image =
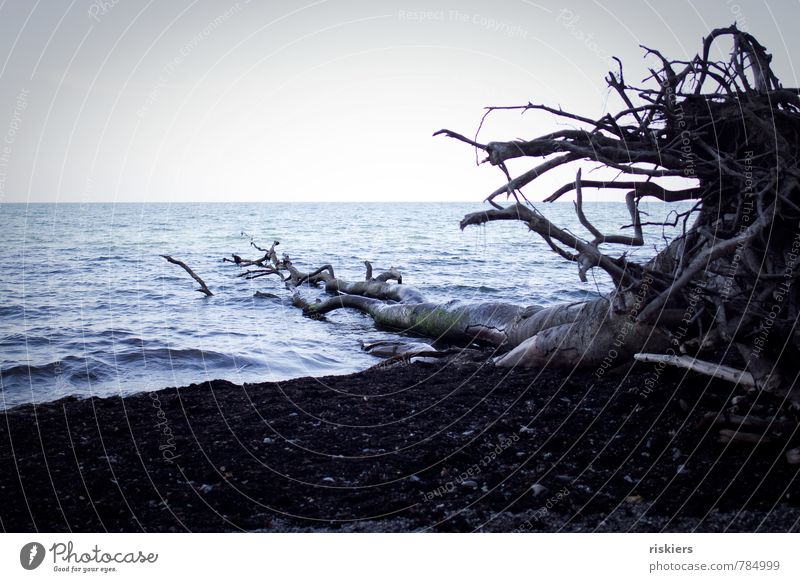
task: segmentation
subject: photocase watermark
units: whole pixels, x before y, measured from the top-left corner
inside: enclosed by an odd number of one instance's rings
[[[161,71],[158,79],[153,87],[148,93],[144,103],[137,109],[137,115],[140,119],[145,117],[159,100],[170,79],[188,56],[228,20],[243,10],[244,5],[249,4],[251,0],[245,0],[241,2],[237,2],[205,25],[192,39],[181,47],[176,55],[165,64]]]
[[[726,0],[726,4],[727,4],[731,12],[734,16],[736,25],[739,29],[739,30],[747,32],[749,28],[746,18],[742,12],[742,9],[740,5],[732,0]]]
[[[174,435],[163,408],[157,392],[149,392],[153,407],[156,409],[156,417],[160,420],[154,427],[159,433],[163,440],[159,445],[159,450],[164,460],[170,464],[174,464],[175,460],[181,456],[176,454],[176,443]]]
[[[760,332],[753,341],[753,345],[752,356],[759,360],[775,323],[783,308],[783,304],[790,291],[795,278],[795,271],[800,253],[800,224],[798,224],[798,228],[786,258],[787,261],[784,270],[783,277],[773,293],[773,302],[767,315],[762,322]]]
[[[470,483],[473,478],[481,474],[483,470],[491,464],[501,454],[515,443],[519,441],[520,437],[517,432],[508,437],[501,438],[497,444],[488,452],[483,455],[480,460],[461,472],[454,478],[446,482],[435,489],[420,493],[425,502],[438,498],[450,493],[454,492],[457,486],[464,486]]]
[[[534,524],[542,521],[549,513],[551,509],[552,509],[570,495],[570,491],[566,486],[549,497],[541,507],[534,511],[532,516],[517,528],[512,531],[512,533],[522,533],[530,531],[534,528]]]
[[[753,151],[745,151],[744,167],[745,183],[743,194],[744,198],[738,235],[741,235],[750,225],[751,218],[755,207],[755,203],[753,199],[754,187],[752,167],[753,155]],[[744,248],[748,241],[744,239],[737,244],[731,261],[728,267],[721,294],[723,301],[727,301],[731,293],[736,274],[738,270]]]
[[[88,9],[88,16],[97,22],[100,22],[101,18],[104,16],[117,5],[119,4],[120,0],[94,0],[90,5]]]
[[[397,16],[399,20],[406,21],[426,22],[427,21],[446,21],[448,12],[443,10],[437,11],[413,11],[399,10]]]
[[[42,563],[46,554],[44,546],[37,542],[31,542],[24,545],[20,551],[20,565],[26,570],[33,570],[39,567]]]
[[[398,20],[416,22],[429,22],[433,21],[466,23],[480,27],[492,32],[506,35],[512,38],[520,38],[524,39],[528,37],[529,31],[521,26],[513,24],[478,13],[468,13],[457,10],[413,11],[399,10],[397,14]]]
[[[633,299],[633,303],[624,319],[621,327],[614,339],[612,346],[608,351],[606,355],[595,370],[594,375],[599,379],[605,374],[607,370],[613,367],[615,362],[619,356],[619,352],[617,348],[622,348],[625,344],[628,336],[637,324],[636,320],[641,309],[654,281],[650,274],[646,274],[641,283]]]
[[[689,295],[689,301],[680,321],[679,326],[672,335],[673,344],[665,350],[665,354],[671,356],[678,356],[674,346],[679,345],[687,335],[690,327],[696,316],[699,312],[699,304],[702,299],[703,290],[700,284],[695,284]],[[653,371],[650,371],[643,382],[644,388],[640,390],[639,395],[645,397],[649,396],[660,381],[661,376],[668,363],[664,361],[660,361],[655,364]]]
[[[123,564],[154,564],[158,559],[160,554],[151,552],[146,553],[140,550],[127,552],[117,551],[105,551],[96,544],[87,551],[76,551],[75,546],[71,540],[66,543],[56,542],[48,549],[52,556],[53,571],[58,572],[83,573],[108,573],[117,571],[116,565]]]
[[[20,549],[20,565],[26,570],[33,570],[42,565],[49,551],[52,561],[52,568],[53,572],[74,573],[106,573],[117,572],[117,565],[124,564],[152,564],[158,561],[159,553],[139,551],[106,551],[96,544],[88,550],[78,550],[72,541],[54,543],[47,551],[41,543],[35,542],[29,542]]]
[[[581,16],[568,9],[564,8],[556,14],[556,22],[564,27],[574,39],[583,45],[600,59],[604,61],[610,61],[611,55],[600,47],[595,39],[594,33],[588,33],[579,27]]]
[[[9,166],[12,158],[14,144],[21,126],[23,115],[28,106],[29,89],[21,88],[16,97],[11,119],[8,124],[6,132],[0,145],[0,203],[4,200],[6,192],[6,186]]]
[[[683,106],[683,102],[678,100],[675,93],[675,89],[670,83],[669,79],[665,78],[662,82],[661,85],[664,90],[668,108],[672,110],[676,133],[679,132],[680,141],[681,163],[683,167],[683,177],[688,178],[696,178],[696,155],[693,149],[693,142],[695,138],[692,132],[688,130]]]

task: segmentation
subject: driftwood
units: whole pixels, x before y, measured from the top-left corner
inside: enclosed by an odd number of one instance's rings
[[[254,259],[223,259],[242,267],[244,279],[277,274],[291,291],[294,304],[309,316],[320,317],[335,309],[352,308],[369,314],[379,326],[458,344],[480,342],[498,348],[497,366],[612,367],[631,360],[639,352],[661,355],[715,353],[736,346],[745,360],[743,374],[709,363],[720,375],[775,392],[790,392],[787,369],[800,353],[800,333],[795,325],[800,309],[795,268],[800,252],[800,173],[796,153],[800,143],[800,96],[797,90],[783,88],[769,67],[771,57],[755,38],[734,26],[715,30],[704,40],[700,53],[690,62],[670,61],[654,49],[646,52],[657,64],[643,88],[626,83],[621,66],[606,79],[622,103],[620,111],[595,119],[538,104],[488,108],[486,116],[503,110],[545,112],[570,126],[529,140],[479,142],[447,129],[437,132],[483,151],[489,164],[499,167],[508,180],[485,199],[492,208],[464,216],[461,228],[501,221],[520,222],[543,239],[556,254],[577,265],[578,278],[585,281],[589,269],[605,270],[617,288],[611,295],[586,302],[545,308],[497,303],[429,303],[420,291],[403,284],[402,276],[394,268],[373,277],[373,266],[367,260],[365,281],[351,282],[338,278],[331,264],[306,272],[298,270],[286,254],[279,260],[274,245],[267,249],[251,244],[265,255]],[[677,213],[671,225],[682,225],[681,233],[652,260],[642,264],[608,248],[626,249],[644,244],[643,226],[638,203],[647,196],[668,202],[695,201],[690,209]],[[576,165],[576,178],[545,198],[549,203],[574,190],[576,215],[589,236],[583,238],[552,223],[530,203],[523,190],[547,172],[565,165]],[[583,209],[583,191],[587,188],[625,192],[631,234],[601,233]],[[584,180],[579,163],[588,161],[616,170],[620,178],[608,181]],[[525,157],[540,158],[538,165],[512,178],[505,163]],[[710,61],[711,45],[727,39],[733,46],[730,61]],[[673,190],[657,182],[662,177],[685,177],[693,185]],[[330,296],[310,301],[300,290],[302,286],[323,286]],[[502,196],[512,201],[501,206]]]
[[[619,111],[596,120],[538,104],[488,108],[486,115],[509,109],[524,112],[545,112],[563,120],[569,127],[529,140],[483,143],[447,129],[436,132],[466,143],[486,153],[485,162],[500,168],[509,180],[485,199],[493,208],[464,217],[461,228],[498,221],[519,221],[543,238],[555,253],[576,264],[581,280],[592,267],[605,270],[617,287],[609,299],[612,315],[598,325],[599,310],[587,309],[574,320],[576,329],[593,328],[593,332],[576,339],[572,328],[546,331],[557,336],[547,345],[568,345],[583,356],[557,355],[569,365],[595,365],[597,352],[615,352],[619,363],[642,351],[674,354],[704,351],[713,354],[736,346],[750,375],[734,375],[771,391],[790,392],[800,344],[797,322],[800,304],[796,280],[800,272],[800,170],[796,153],[800,142],[800,97],[797,90],[782,87],[770,67],[771,56],[753,36],[734,27],[716,29],[704,40],[700,54],[689,62],[671,61],[655,50],[645,49],[658,65],[651,69],[650,86],[636,87],[625,82],[622,69],[608,74],[607,83],[623,104]],[[620,179],[605,182],[582,180],[580,169],[574,182],[563,185],[544,200],[550,202],[575,190],[577,217],[590,236],[584,239],[554,225],[532,206],[523,190],[547,171],[588,160],[618,171]],[[613,245],[628,247],[642,245],[642,225],[637,203],[647,196],[670,202],[696,200],[692,210],[677,214],[683,225],[681,234],[652,261],[641,265],[605,249]],[[600,233],[582,210],[582,190],[589,187],[605,190],[627,190],[626,200],[631,217],[632,236]],[[669,349],[645,348],[620,352],[603,328],[630,317],[635,319],[633,343],[651,338],[650,329],[669,339]],[[540,158],[542,162],[515,178],[509,176],[506,161],[525,157]],[[727,40],[733,45],[730,61],[710,61],[711,45]],[[657,183],[659,177],[687,177],[696,185],[673,190]],[[540,349],[520,354],[515,363],[541,365]],[[501,206],[500,197],[510,198],[513,204]]]
[[[213,296],[213,294],[205,283],[187,264],[182,261],[175,259],[168,255],[160,255],[169,262],[177,265],[183,268],[200,286],[200,288],[195,290],[203,293],[207,296]]]
[[[672,354],[660,354],[638,353],[634,355],[634,360],[650,363],[664,363],[683,368],[706,375],[732,382],[746,388],[751,388],[756,386],[756,382],[751,373],[728,366],[700,360],[685,355],[679,356]]]

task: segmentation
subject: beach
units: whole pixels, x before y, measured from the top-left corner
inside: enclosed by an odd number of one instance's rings
[[[78,399],[71,397],[47,404],[17,406],[0,415],[0,496],[0,528],[10,532],[349,531],[385,532],[696,531],[797,531],[800,518],[797,467],[784,462],[785,441],[754,447],[719,443],[718,430],[701,424],[702,415],[727,408],[731,385],[667,368],[653,384],[653,367],[639,364],[602,375],[550,370],[500,370],[479,358],[441,363],[413,363],[347,375],[239,385],[220,380],[122,397]]]

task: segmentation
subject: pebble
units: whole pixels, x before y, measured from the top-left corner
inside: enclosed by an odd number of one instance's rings
[[[531,491],[533,492],[534,496],[538,496],[543,493],[547,491],[546,487],[538,483],[536,483],[531,486]]]

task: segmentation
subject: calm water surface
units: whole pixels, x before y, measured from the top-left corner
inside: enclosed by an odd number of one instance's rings
[[[67,396],[127,394],[221,377],[237,383],[350,373],[378,362],[360,350],[360,342],[393,337],[376,329],[365,315],[344,311],[333,313],[324,321],[308,320],[286,302],[287,293],[275,277],[246,281],[236,277],[239,269],[220,260],[232,252],[251,258],[258,255],[242,232],[252,235],[262,247],[277,239],[299,268],[306,270],[331,262],[341,278],[363,279],[363,260],[370,259],[378,270],[394,265],[403,272],[404,282],[420,288],[432,300],[458,299],[466,301],[499,300],[523,304],[560,302],[610,290],[609,282],[599,273],[586,284],[579,283],[575,267],[553,254],[539,238],[517,223],[501,223],[460,232],[457,221],[466,213],[484,209],[480,204],[401,204],[312,203],[306,204],[0,204],[0,408]],[[589,203],[585,211],[602,230],[615,231],[629,220],[623,203]],[[159,254],[170,254],[185,261],[205,280],[216,296],[207,298],[193,290],[197,286],[179,267],[166,263]],[[570,203],[541,206],[555,222],[583,235]],[[661,228],[649,231],[647,247],[635,250],[636,256],[652,256],[654,246],[664,246]],[[643,205],[654,220],[670,210],[659,202]],[[257,289],[274,293],[279,299],[254,298]]]

